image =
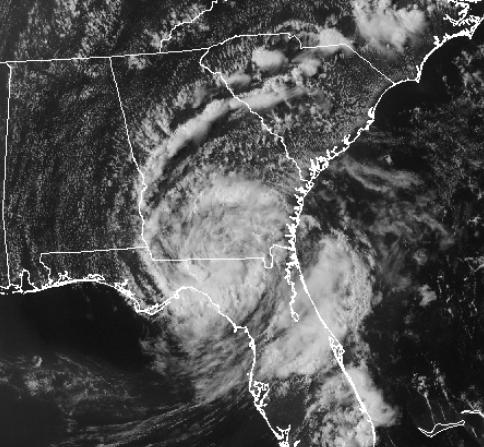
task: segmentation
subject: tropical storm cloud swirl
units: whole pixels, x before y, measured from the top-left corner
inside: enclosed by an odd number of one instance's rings
[[[297,161],[304,155],[303,148],[283,144],[271,127],[283,132],[281,125],[293,133],[291,120],[310,112],[313,119],[332,119],[337,127],[345,125],[330,117],[331,101],[314,84],[328,65],[331,70],[345,69],[338,60],[347,48],[298,50],[290,36],[280,35],[264,38],[238,39],[205,55],[199,69],[202,80],[196,80],[166,106],[149,111],[144,129],[136,137],[140,145],[153,148],[143,168],[145,184],[141,209],[144,219],[143,236],[149,248],[144,260],[160,294],[159,303],[167,299],[168,328],[191,360],[184,365],[196,392],[196,399],[206,404],[229,393],[231,389],[246,383],[254,352],[236,353],[221,314],[208,309],[214,304],[236,324],[247,327],[258,348],[253,379],[270,385],[262,410],[276,432],[291,426],[290,438],[281,437],[279,442],[332,443],[355,443],[362,446],[374,443],[373,428],[392,424],[397,412],[387,405],[370,378],[365,362],[365,345],[358,337],[358,327],[370,311],[374,293],[373,272],[375,261],[371,253],[356,248],[344,233],[335,229],[324,230],[315,216],[303,212],[297,229],[301,245],[318,233],[318,238],[304,253],[303,275],[312,303],[298,280],[289,288],[286,265],[290,257],[287,238],[288,224],[295,203],[294,190],[307,170],[299,168]],[[344,341],[348,354],[354,348],[354,358],[346,370],[372,419],[361,408],[353,389],[334,359],[327,332],[315,313],[314,304],[334,336]],[[221,72],[222,68],[211,68],[211,62],[240,45],[247,45],[253,49],[242,54],[251,70],[230,69],[232,73],[206,79],[205,63],[213,71]],[[153,342],[159,373],[165,372],[166,351],[163,340]],[[352,61],[370,68],[352,53],[346,56]],[[376,81],[385,86],[385,78],[374,72]],[[178,122],[177,110],[184,110],[184,122]]]

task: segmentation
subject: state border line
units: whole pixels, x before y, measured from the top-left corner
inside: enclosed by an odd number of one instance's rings
[[[232,261],[259,261],[263,262],[266,269],[272,269],[274,264],[274,256],[273,252],[275,248],[282,250],[289,251],[289,247],[277,244],[271,244],[268,255],[270,259],[270,263],[266,262],[266,255],[262,256],[227,257],[198,257],[176,258],[151,258],[152,261],[158,263],[167,263],[171,262],[175,263],[192,262],[200,261],[207,262]],[[41,252],[39,256],[39,263],[48,268],[46,264],[42,260],[43,257],[50,255],[54,256],[59,255],[78,255],[98,253],[118,252],[129,251],[147,251],[151,254],[151,250],[146,245],[141,245],[139,246],[101,249],[83,250],[76,250],[54,251]]]
[[[211,49],[225,44],[235,39],[265,37],[274,37],[285,36],[290,39],[294,38],[298,42],[300,50],[311,49],[338,48],[344,47],[353,53],[391,83],[396,84],[391,79],[375,67],[372,63],[362,56],[348,44],[340,43],[327,45],[305,46],[297,35],[287,32],[278,33],[255,33],[237,34],[210,46],[187,50],[161,51],[146,53],[139,53],[105,56],[96,56],[69,58],[37,59],[1,62],[9,67],[11,81],[12,68],[10,64],[15,63],[19,64],[83,60],[108,60],[122,116],[131,157],[141,180],[142,187],[139,193],[138,212],[141,219],[141,237],[145,245],[143,246],[71,251],[73,250],[42,252],[39,257],[39,263],[50,270],[46,264],[42,261],[42,257],[47,255],[76,254],[83,254],[101,252],[138,250],[143,249],[148,251],[153,262],[176,262],[205,261],[209,262],[226,261],[245,261],[258,260],[263,262],[265,268],[272,268],[273,264],[272,248],[277,244],[270,246],[269,253],[271,261],[268,265],[265,256],[230,257],[204,257],[182,258],[154,258],[148,243],[144,238],[144,231],[145,221],[141,210],[143,199],[143,194],[147,188],[144,174],[135,155],[131,140],[125,112],[113,64],[113,59],[132,57],[155,56],[169,54],[182,54],[200,52],[204,52],[199,61],[201,68],[208,71],[214,76],[219,75],[230,94],[236,99],[249,108],[249,111],[259,118],[264,129],[280,141],[283,146],[287,158],[294,163],[299,173],[300,181],[307,182],[302,176],[302,172],[296,160],[289,155],[289,151],[283,137],[274,132],[265,122],[260,115],[252,110],[245,101],[241,100],[230,88],[227,82],[221,73],[212,71],[208,66],[203,63],[204,58],[208,55]],[[4,217],[5,189],[2,205],[5,248],[7,259],[9,286],[11,285],[6,240],[6,229]],[[195,17],[192,21],[179,24],[171,31],[169,38],[164,39],[164,43],[173,37],[172,32],[184,23],[193,23],[196,19]],[[214,5],[218,3],[218,0],[214,0],[210,9],[206,11],[212,10]],[[6,178],[6,161],[4,167],[4,183]],[[284,249],[290,251],[289,247],[278,246]]]
[[[10,60],[0,61],[0,64],[6,65],[13,64],[43,63],[62,62],[77,61],[100,60],[117,59],[134,57],[148,57],[169,54],[178,54],[191,53],[205,51],[211,47],[203,47],[190,49],[149,52],[128,53],[108,55],[103,56],[99,55],[89,56],[83,56],[58,58],[38,59]]]
[[[5,144],[3,174],[3,185],[1,210],[5,256],[8,283],[7,288],[16,287],[11,281],[8,245],[7,244],[7,232],[5,216],[6,187],[7,167],[8,141],[8,129],[10,117],[10,105],[12,74],[12,65],[17,64],[35,63],[82,60],[104,60],[109,59],[110,66],[118,97],[119,102],[125,125],[126,132],[132,158],[144,183],[144,177],[137,161],[132,147],[123,106],[122,105],[121,98],[112,63],[113,58],[141,57],[155,56],[159,54],[176,54],[193,53],[199,51],[205,51],[206,48],[197,49],[162,51],[163,43],[170,41],[173,37],[174,31],[181,26],[188,24],[192,24],[206,13],[211,11],[220,0],[212,0],[211,6],[198,14],[190,20],[177,23],[170,30],[167,37],[162,39],[160,43],[160,47],[158,52],[137,53],[105,56],[92,56],[68,58],[34,59],[28,60],[6,61],[0,61],[0,65],[5,65],[9,68],[8,87],[7,112],[5,139]],[[94,251],[105,252],[114,250],[119,251],[130,250],[134,248],[128,247],[129,248],[110,249],[108,250],[98,249]],[[50,268],[42,262],[42,258],[43,252],[39,257],[39,261],[49,272],[50,279]],[[144,220],[139,206],[140,216],[144,225]],[[147,248],[149,249],[148,245],[144,239],[142,234],[142,238]],[[22,269],[21,278],[25,270],[26,269]],[[142,194],[139,200],[142,201]],[[2,285],[1,289],[6,289]],[[87,251],[81,251],[82,254]]]
[[[193,24],[205,14],[212,11],[215,6],[221,1],[225,3],[229,0],[212,0],[210,7],[201,11],[191,19],[177,23],[170,29],[166,37],[161,39],[159,49],[157,52],[144,52],[108,55],[83,56],[58,58],[38,59],[10,60],[0,61],[0,64],[20,64],[40,62],[72,61],[77,60],[81,61],[94,59],[101,60],[116,58],[140,57],[147,56],[155,56],[161,54],[180,54],[206,50],[209,47],[196,49],[174,50],[162,51],[163,45],[173,39],[173,34],[175,30],[185,25],[189,25]]]
[[[8,144],[10,113],[11,84],[12,82],[12,68],[8,63],[7,65],[9,70],[8,81],[7,115],[6,122],[4,149],[3,170],[3,179],[2,202],[1,213],[2,217],[3,233],[3,237],[7,275],[8,283],[8,287],[12,286],[10,274],[9,255],[7,239],[6,227],[5,212],[6,190],[7,164]]]
[[[205,14],[212,11],[215,6],[219,3],[219,0],[212,0],[211,5],[210,7],[206,9],[201,11],[201,12],[191,19],[187,21],[180,22],[171,28],[168,34],[168,37],[162,39],[160,43],[160,52],[165,42],[169,42],[174,36],[173,35],[174,31],[180,27],[186,25],[190,25],[194,23]],[[226,3],[228,1],[226,0],[221,0]]]
[[[148,245],[144,238],[144,219],[141,212],[142,195],[147,187],[142,170],[136,159],[129,134],[126,117],[113,66],[112,59],[119,58],[136,57],[191,53],[204,51],[200,59],[200,66],[208,71],[213,75],[219,75],[234,98],[240,101],[247,106],[245,102],[233,93],[221,73],[213,71],[202,62],[212,48],[222,45],[237,38],[254,37],[286,36],[297,40],[301,50],[308,49],[341,48],[345,47],[366,63],[394,86],[411,79],[395,82],[349,45],[345,43],[339,43],[328,45],[304,46],[298,36],[287,32],[280,33],[268,33],[238,34],[210,46],[191,49],[167,51],[163,52],[160,45],[159,52],[146,52],[101,56],[84,56],[69,58],[33,59],[10,61],[0,61],[0,64],[6,65],[9,69],[9,94],[7,104],[7,122],[5,140],[4,169],[2,211],[5,250],[7,262],[7,277],[11,286],[5,222],[5,203],[6,193],[5,189],[6,175],[6,162],[8,146],[8,124],[10,116],[10,105],[12,70],[11,64],[19,64],[82,60],[108,60],[115,85],[120,107],[123,117],[130,153],[142,180],[143,188],[140,195],[139,208],[139,213],[142,220],[142,238],[145,243],[146,247],[135,247],[57,252],[43,252],[40,256],[48,254],[85,253],[114,251],[135,250],[145,248],[151,253]],[[459,35],[465,35],[470,38],[473,33],[482,20],[475,24],[472,31],[466,30],[450,36],[446,36],[429,52],[419,68],[417,76],[413,80],[418,82],[421,74],[421,68],[430,55],[450,39]],[[186,262],[190,260],[205,260],[209,261],[220,260],[241,260],[264,259],[264,257],[226,258],[196,258],[174,259],[158,259],[151,257],[154,262]],[[206,12],[210,12],[219,0],[213,0],[210,8],[203,11],[189,21],[179,23],[170,30],[169,37],[162,40],[163,43],[173,38],[173,31],[184,24],[189,24],[193,23]],[[281,141],[288,155],[287,148],[282,137],[274,132],[261,120],[262,127]],[[465,19],[461,18],[453,25],[460,25]],[[261,119],[260,115],[248,109]],[[297,162],[293,160],[298,168]]]
[[[258,37],[285,36],[296,39],[299,44],[301,50],[309,49],[339,48],[344,47],[351,52],[364,61],[374,70],[387,79],[390,83],[396,83],[391,78],[376,67],[373,63],[363,56],[349,44],[345,43],[338,43],[325,45],[305,46],[297,35],[285,31],[280,33],[265,33],[243,34],[238,34],[227,38],[210,46],[179,50],[170,50],[164,51],[160,50],[155,52],[143,52],[107,55],[81,56],[66,58],[31,59],[19,60],[10,60],[0,61],[0,64],[7,65],[12,64],[47,63],[58,62],[79,61],[120,59],[124,58],[149,57],[164,55],[179,54],[186,54],[200,52],[207,52],[214,48],[234,39],[248,37]]]

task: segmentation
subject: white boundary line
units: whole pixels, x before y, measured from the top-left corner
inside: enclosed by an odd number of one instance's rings
[[[448,1],[461,7],[458,21],[448,16],[444,17],[457,27],[471,23],[471,30],[465,29],[453,35],[447,35],[440,41],[435,37],[436,46],[429,52],[418,68],[417,77],[413,79],[409,78],[395,82],[377,68],[367,59],[362,56],[349,45],[344,43],[340,44],[309,46],[304,46],[298,36],[287,32],[275,33],[242,34],[233,36],[209,47],[195,49],[170,51],[162,52],[162,45],[159,52],[137,53],[107,56],[96,56],[84,57],[6,61],[0,63],[5,64],[9,67],[9,94],[8,103],[10,99],[10,86],[12,67],[8,64],[19,63],[66,61],[98,59],[104,60],[108,59],[120,106],[131,156],[142,181],[142,188],[138,205],[138,210],[142,223],[141,237],[149,251],[153,262],[181,262],[190,260],[255,260],[253,259],[264,260],[263,256],[238,258],[212,258],[158,259],[153,257],[148,244],[144,237],[144,227],[145,223],[141,208],[144,193],[147,188],[144,175],[135,156],[130,137],[125,113],[120,94],[112,62],[113,58],[152,56],[167,54],[191,53],[201,51],[205,51],[200,60],[200,66],[214,75],[218,75],[234,98],[248,107],[250,112],[260,119],[262,127],[281,143],[288,159],[296,166],[301,181],[308,183],[302,176],[302,172],[296,160],[290,156],[283,137],[277,134],[266,124],[261,116],[250,108],[247,103],[234,94],[221,73],[215,73],[202,62],[212,48],[222,45],[234,39],[248,37],[269,37],[286,36],[297,40],[301,50],[308,49],[344,47],[351,51],[387,80],[394,86],[404,82],[413,81],[419,82],[423,66],[427,59],[439,48],[450,39],[461,36],[466,36],[470,38],[482,21],[482,17],[479,21],[475,16],[468,17],[471,3],[477,3],[481,0],[470,0],[466,1],[454,0]],[[162,40],[162,44],[173,38],[173,32],[182,25],[193,23],[206,13],[211,11],[220,0],[213,0],[210,7],[202,11],[191,20],[179,23],[172,28],[167,37]],[[7,137],[5,142],[4,185],[2,207],[2,215],[4,227],[4,240],[6,253],[8,261],[8,253],[6,239],[5,217],[4,212],[6,171]],[[125,250],[131,248],[114,248],[107,250],[102,249],[79,251],[78,253],[88,252]],[[9,266],[7,261],[9,284],[11,286]],[[379,103],[381,96],[376,104],[373,108]],[[8,125],[6,134],[8,138]],[[7,116],[7,126],[9,118]],[[48,252],[52,254],[57,252]]]
[[[50,62],[71,61],[77,60],[82,61],[94,59],[101,60],[116,58],[143,57],[144,56],[155,56],[161,54],[180,54],[206,50],[209,47],[196,49],[162,51],[163,45],[173,39],[175,30],[185,25],[190,25],[194,23],[207,13],[212,11],[215,6],[221,1],[225,3],[229,0],[212,0],[210,7],[201,11],[191,19],[186,21],[180,22],[173,26],[168,33],[167,37],[161,39],[159,50],[156,52],[147,52],[129,53],[116,55],[96,56],[83,56],[59,58],[39,59],[10,60],[4,61],[0,61],[0,64],[17,64]]]
[[[204,262],[249,261],[258,261],[263,263],[265,269],[272,269],[274,264],[274,257],[273,250],[276,248],[282,250],[289,250],[289,247],[284,246],[277,244],[273,244],[269,250],[269,256],[270,260],[268,261],[266,257],[260,256],[252,256],[235,258],[233,257],[211,257],[156,259],[153,261],[159,263],[181,263]],[[132,246],[134,247],[89,250],[71,251],[53,251],[40,253],[38,262],[48,271],[48,284],[54,284],[55,280],[51,279],[52,269],[41,259],[45,256],[70,255],[79,255],[111,252],[134,251],[138,251],[140,250],[149,252],[149,248],[145,246]],[[67,270],[61,275],[63,283],[68,276],[69,278]],[[30,272],[24,269],[23,268],[22,273],[28,273],[30,278]],[[102,277],[101,273],[95,275]]]
[[[291,38],[295,38],[298,42],[301,50],[310,49],[338,48],[344,47],[353,53],[358,57],[369,65],[372,69],[378,73],[392,84],[396,83],[389,77],[380,70],[376,68],[374,64],[364,57],[350,45],[345,43],[340,43],[328,45],[304,46],[300,39],[297,35],[291,35]]]
[[[420,427],[417,427],[419,431],[429,438],[432,438],[445,431],[456,428],[464,426],[466,422],[464,420],[460,420],[460,421],[452,423],[436,423],[430,431],[425,430]]]
[[[171,29],[169,32],[168,37],[162,39],[160,43],[160,53],[165,42],[169,42],[173,37],[173,34],[175,30],[182,26],[192,24],[202,17],[205,14],[212,11],[215,6],[219,3],[219,0],[212,0],[211,5],[210,7],[206,9],[201,11],[201,12],[191,19],[187,21],[181,22],[177,24],[173,27]],[[222,0],[224,3],[228,1],[226,0]]]
[[[147,247],[141,246],[133,247],[120,248],[102,249],[86,250],[74,251],[56,251],[44,252],[40,253],[38,262],[48,272],[47,277],[47,284],[54,285],[56,281],[52,279],[51,275],[53,270],[44,262],[42,258],[49,255],[55,256],[58,255],[78,255],[100,253],[115,252],[130,251],[145,250]],[[62,280],[64,280],[68,277],[68,273],[66,270],[61,276]],[[30,279],[30,274],[27,270],[23,269],[22,273],[27,272]],[[97,274],[95,276],[103,276]]]
[[[112,58],[120,58],[150,56],[155,56],[161,54],[176,54],[193,53],[199,51],[205,51],[206,48],[183,50],[177,50],[162,52],[162,45],[173,38],[173,33],[176,29],[185,24],[192,24],[204,14],[212,10],[219,0],[213,0],[210,8],[202,11],[191,20],[176,24],[170,31],[167,38],[162,39],[159,51],[157,52],[136,53],[105,56],[96,56],[64,58],[40,59],[32,59],[12,61],[0,61],[0,64],[5,65],[9,68],[7,111],[4,162],[4,171],[2,199],[2,216],[4,247],[6,258],[6,264],[8,283],[7,290],[13,286],[16,291],[19,291],[18,285],[14,285],[11,281],[5,217],[5,204],[6,194],[5,187],[6,183],[7,167],[8,139],[8,127],[10,115],[10,102],[11,90],[12,68],[11,64],[18,64],[66,61],[104,60],[108,59],[122,114],[129,147],[132,159],[142,180],[143,188],[146,188],[145,179],[135,156],[131,142],[125,114],[112,62]],[[52,281],[51,276],[51,270],[42,260],[42,255],[53,254],[75,254],[116,251],[136,250],[140,248],[127,247],[129,248],[122,248],[86,250],[75,252],[44,252],[39,255],[39,262],[48,272],[48,283]],[[143,236],[143,232],[144,220],[141,211],[141,205],[143,189],[140,194],[139,209],[139,213],[142,220],[142,238],[148,248]],[[20,277],[26,272],[30,278],[30,273],[23,268]],[[0,289],[6,289],[3,285]]]
[[[41,255],[57,255],[68,254],[66,255],[75,254],[84,254],[100,252],[106,252],[125,251],[129,251],[144,250],[147,248],[144,246],[132,246],[134,247],[116,248],[98,249],[90,250],[68,251],[56,251],[42,252]]]
[[[215,72],[203,62],[210,52],[212,48],[221,46],[233,40],[242,38],[263,37],[276,37],[285,36],[290,39],[294,39],[298,42],[301,51],[307,49],[313,49],[336,48],[344,47],[352,51],[358,57],[366,63],[376,72],[393,85],[396,83],[379,70],[370,62],[353,49],[350,45],[344,44],[338,44],[311,46],[304,46],[299,38],[295,35],[288,32],[282,32],[280,33],[269,33],[247,34],[241,34],[230,37],[208,48],[202,55],[199,62],[200,66],[207,71],[214,77],[219,77],[231,95],[235,99],[245,106],[250,112],[260,120],[262,128],[274,137],[283,146],[286,158],[294,164],[298,172],[299,180],[304,183],[309,182],[302,176],[302,171],[296,160],[290,154],[284,138],[272,130],[265,122],[262,116],[251,108],[248,103],[235,94],[221,72]]]
[[[148,243],[144,237],[145,220],[142,212],[143,196],[148,187],[144,174],[134,153],[134,149],[131,140],[125,111],[112,61],[113,57],[100,57],[99,59],[108,59],[111,73],[117,95],[131,157],[141,180],[141,188],[139,192],[138,211],[141,221],[141,238],[153,262],[178,262],[201,261],[245,261],[258,260],[264,263],[265,268],[273,268],[272,246],[269,251],[271,262],[267,264],[264,256],[230,257],[202,257],[180,258],[154,258]],[[350,50],[371,67],[376,72],[393,84],[392,80],[376,68],[350,46],[345,44],[336,44],[305,47],[297,36],[287,32],[280,33],[239,34],[206,48],[199,61],[201,68],[210,72],[212,76],[219,76],[226,88],[234,98],[248,108],[251,113],[258,117],[264,130],[270,133],[283,146],[286,156],[295,166],[298,171],[300,181],[307,182],[302,175],[302,171],[295,159],[291,157],[284,138],[276,133],[266,124],[261,115],[252,110],[249,105],[234,93],[221,73],[212,71],[208,66],[203,63],[203,59],[207,56],[212,48],[224,45],[228,42],[239,38],[274,37],[285,36],[290,39],[295,38],[299,45],[301,50],[308,49],[344,47]],[[120,248],[73,251],[55,252],[44,252],[40,254],[40,262],[44,267],[48,268],[42,261],[42,256],[48,254],[65,254],[86,253],[139,249],[144,247],[137,247],[133,248]],[[155,56],[169,54],[180,53],[178,50],[174,52],[156,53],[149,54]],[[197,49],[195,50],[181,50],[182,53],[189,53],[203,50]],[[204,12],[211,11],[218,0],[214,0],[211,7]],[[147,55],[147,53],[139,53],[138,55]],[[63,61],[72,59],[60,59]]]
[[[139,192],[138,211],[141,221],[141,238],[144,244],[144,248],[148,251],[152,261],[157,262],[180,262],[203,261],[247,261],[258,260],[263,262],[266,268],[272,268],[273,262],[272,249],[276,246],[282,249],[282,247],[275,244],[269,248],[269,255],[271,256],[271,260],[270,264],[266,264],[264,256],[230,257],[201,257],[179,258],[154,258],[148,243],[144,237],[145,220],[142,212],[143,196],[148,187],[144,174],[135,156],[129,132],[125,111],[115,73],[111,58],[109,60],[110,67],[117,94],[119,105],[122,115],[127,139],[131,157],[135,165],[141,180],[141,189]]]
[[[203,62],[208,55],[211,49],[217,47],[224,45],[233,40],[241,38],[264,37],[273,37],[286,36],[290,38],[291,34],[284,32],[282,33],[272,33],[250,34],[246,34],[236,35],[226,39],[210,47],[207,51],[203,53],[199,61],[200,66],[207,71],[214,77],[219,77],[232,97],[248,109],[250,113],[258,118],[261,124],[262,128],[270,134],[283,146],[286,158],[291,161],[297,169],[300,182],[306,182],[303,176],[302,171],[296,160],[291,156],[283,137],[272,130],[265,122],[262,116],[253,110],[248,103],[236,95],[221,72],[215,72]]]
[[[130,53],[106,56],[82,56],[67,58],[33,59],[0,61],[0,64],[6,65],[13,64],[45,63],[60,62],[78,61],[101,60],[143,57],[147,57],[163,55],[179,54],[199,52],[207,50],[209,47],[180,50],[174,50],[151,52]]]
[[[260,115],[252,110],[247,103],[235,95],[221,73],[215,73],[202,62],[212,48],[223,45],[232,40],[240,38],[259,37],[272,37],[285,36],[296,39],[301,49],[331,48],[344,46],[353,52],[373,69],[389,81],[393,83],[391,79],[376,68],[350,46],[346,44],[338,44],[319,46],[305,47],[297,36],[287,32],[281,33],[264,33],[235,35],[209,47],[196,49],[161,52],[145,53],[137,53],[115,56],[100,56],[38,60],[10,61],[6,63],[11,73],[12,69],[9,63],[51,62],[95,59],[108,60],[120,107],[131,157],[142,183],[142,187],[139,194],[138,211],[142,224],[141,237],[150,254],[151,259],[155,262],[221,261],[242,261],[259,260],[263,262],[266,268],[272,268],[273,259],[268,267],[263,256],[253,256],[233,258],[224,257],[210,258],[199,257],[195,258],[176,258],[170,259],[154,258],[147,242],[144,238],[144,231],[145,221],[141,210],[143,199],[143,195],[147,188],[145,177],[135,155],[130,136],[125,112],[112,61],[113,58],[119,58],[139,56],[155,56],[169,54],[191,53],[201,51],[205,51],[199,61],[201,67],[214,75],[218,75],[234,98],[249,108],[250,112],[260,119],[262,127],[279,141],[284,148],[286,156],[296,167],[301,181],[306,182],[302,175],[302,172],[296,160],[289,155],[288,149],[283,137],[271,130]],[[137,250],[144,247],[129,247],[125,248],[99,249],[74,251],[62,251],[42,252],[38,260],[45,268],[49,268],[42,262],[42,256],[49,254],[75,254],[114,251]],[[205,13],[211,11],[219,0],[213,0],[210,8],[203,11],[193,20],[176,25],[172,30],[169,38],[164,39],[164,43],[172,38],[172,34],[175,29],[183,24],[192,23]],[[6,231],[4,222],[4,238],[6,246]],[[4,180],[6,177],[6,162],[4,168]],[[11,285],[9,278],[9,286]],[[4,196],[3,205],[5,200]]]
[[[138,206],[138,213],[140,217],[141,221],[141,237],[145,246],[149,251],[149,246],[147,242],[144,238],[144,229],[145,223],[143,215],[141,209],[143,201],[143,195],[146,190],[148,186],[144,175],[139,164],[135,155],[131,140],[126,116],[117,81],[112,61],[110,57],[109,62],[110,68],[118,99],[119,105],[121,112],[125,129],[126,136],[132,160],[135,165],[136,169],[141,180],[141,189],[139,193]]]
[[[5,134],[4,158],[3,175],[2,209],[3,238],[6,262],[7,275],[8,281],[8,288],[12,286],[10,274],[9,255],[7,239],[6,227],[5,212],[6,190],[7,163],[8,147],[9,124],[10,116],[10,100],[11,94],[12,72],[12,68],[8,63],[7,65],[9,70],[8,81],[8,88],[7,111],[7,115],[5,127],[6,127]]]
[[[481,417],[482,418],[484,418],[484,412],[478,409],[469,409],[461,411],[461,414],[466,414],[477,415]]]

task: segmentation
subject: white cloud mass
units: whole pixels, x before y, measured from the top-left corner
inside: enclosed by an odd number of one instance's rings
[[[285,55],[281,51],[277,50],[268,50],[262,47],[259,47],[254,50],[252,54],[252,60],[262,72],[276,73],[278,71],[284,66],[286,65],[288,61]]]
[[[373,442],[371,427],[365,415],[361,411],[352,389],[342,373],[338,373],[326,379],[320,388],[315,392],[313,401],[307,410],[306,417],[311,435],[311,445],[318,445],[323,447],[346,446],[356,447],[371,446]],[[394,423],[397,412],[385,403],[381,391],[377,389],[371,379],[365,366],[347,368],[347,371],[356,386],[359,394],[365,404],[375,427],[388,426]]]
[[[404,46],[409,39],[416,39],[423,31],[426,25],[425,16],[421,10],[403,8],[397,9],[392,4],[390,0],[379,0],[370,3],[368,0],[357,0],[353,2],[353,12],[359,32],[371,47],[386,53],[394,51],[403,52]]]
[[[394,409],[384,402],[381,391],[377,389],[370,376],[367,368],[364,364],[357,367],[352,367],[347,369],[347,373],[351,378],[357,389],[359,394],[366,406],[369,414],[376,427],[385,426],[389,426],[394,423],[397,416],[396,410]]]
[[[326,55],[331,55],[340,50],[340,49],[346,52],[350,52],[350,49],[348,47],[352,48],[352,42],[340,33],[337,29],[333,28],[327,28],[322,30],[319,34],[319,41],[318,45],[323,46],[330,46],[326,48],[320,48],[319,51]]]
[[[321,61],[318,59],[311,57],[307,57],[309,58],[305,58],[299,63],[298,67],[306,77],[311,77],[315,76],[318,72],[321,65]]]
[[[250,180],[239,175],[212,174],[207,178],[199,177],[179,182],[179,190],[163,194],[158,205],[150,210],[145,223],[145,237],[157,258],[179,259],[196,258],[241,258],[267,255],[272,244],[283,242],[286,218],[289,211],[282,195],[258,181]],[[262,260],[215,260],[157,263],[146,253],[146,265],[164,299],[171,298],[179,287],[192,287],[205,293],[235,322],[240,323],[250,318],[255,333],[269,317],[264,308],[271,305],[275,297],[271,291],[275,280],[283,277],[265,268]],[[180,299],[172,300],[168,307],[170,332],[174,335],[189,357],[187,366],[182,369],[192,372],[198,400],[209,401],[224,394],[230,388],[244,382],[252,357],[250,351],[240,353],[240,344],[234,347],[234,338],[225,320],[213,310],[213,306],[201,295],[189,290],[183,292]],[[158,352],[156,368],[161,374],[167,369],[165,352],[162,341],[152,340],[150,351]],[[246,347],[247,339],[241,336]]]
[[[370,311],[372,291],[369,269],[363,259],[354,252],[342,236],[326,236],[320,242],[320,249],[317,262],[304,273],[310,294],[323,318],[336,336],[341,340],[350,331],[356,331],[360,322]],[[304,297],[304,292],[300,289],[296,309],[300,318],[298,324],[289,319],[288,300],[281,300],[276,312],[277,316],[274,321],[274,332],[280,334],[265,349],[261,362],[262,374],[285,379],[292,374],[311,375],[331,366],[330,361],[332,355],[327,338],[328,333],[324,330],[309,300]]]
[[[235,91],[243,89],[249,86],[252,80],[251,76],[249,74],[239,71],[238,71],[226,77],[227,84]]]

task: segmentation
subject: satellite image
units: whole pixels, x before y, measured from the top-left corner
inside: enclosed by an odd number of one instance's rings
[[[2,189],[0,271],[0,447],[484,447],[484,24],[484,2],[471,0],[0,0],[0,136]]]

